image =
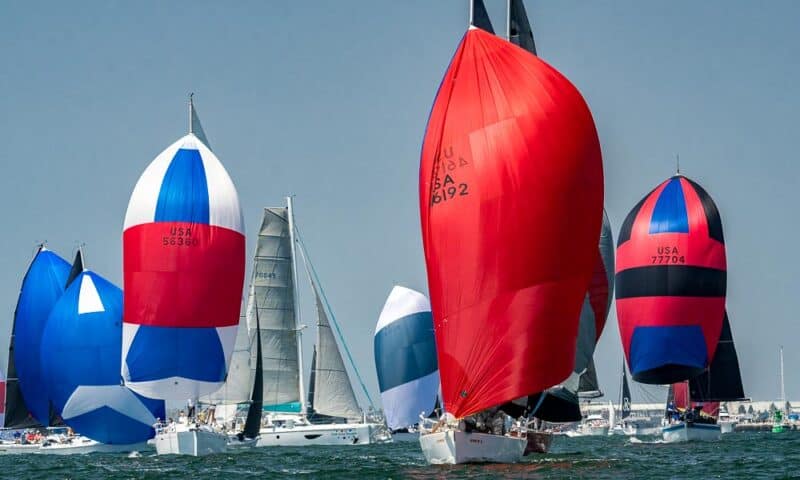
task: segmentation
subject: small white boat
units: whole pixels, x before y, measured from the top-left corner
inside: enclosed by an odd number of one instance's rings
[[[95,441],[83,436],[77,436],[65,442],[46,442],[40,446],[40,448],[33,453],[40,454],[67,455],[78,454],[101,453],[124,453],[138,451],[150,450],[153,448],[145,442],[133,444],[107,444]]]
[[[312,424],[303,419],[298,419],[297,421],[269,422],[260,429],[257,445],[258,447],[271,446],[336,445],[357,445],[375,443],[373,436],[383,430],[383,426],[377,424],[357,423]]]
[[[0,442],[0,454],[18,454],[33,453],[37,452],[40,448],[42,444],[25,444],[10,442],[4,442]]]
[[[157,428],[154,444],[158,455],[166,455],[170,454],[200,456],[225,452],[227,449],[228,439],[227,435],[213,430],[209,427],[201,425],[175,424]]]
[[[668,443],[675,443],[693,441],[715,441],[720,439],[721,433],[721,429],[719,425],[715,424],[707,424],[681,421],[662,428],[662,432],[663,440]]]
[[[517,463],[523,456],[529,440],[524,436],[497,435],[481,433],[467,433],[452,429],[439,431],[420,435],[420,442],[422,450],[427,462],[433,464],[494,463]]]

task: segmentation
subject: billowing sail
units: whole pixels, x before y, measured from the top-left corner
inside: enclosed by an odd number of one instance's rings
[[[13,401],[13,405],[9,406],[7,414],[8,427],[22,427],[33,423],[29,417],[28,411],[39,424],[46,426],[53,424],[47,393],[47,386],[42,376],[41,357],[40,359],[42,335],[50,312],[64,292],[71,264],[42,245],[33,259],[23,280],[15,313],[11,344],[13,361],[9,366],[9,402]],[[18,383],[19,390],[15,392],[14,377]]]
[[[598,246],[598,251],[592,275],[581,312],[578,340],[575,361],[574,373],[583,376],[587,376],[585,387],[578,390],[588,397],[602,395],[597,384],[596,375],[592,361],[596,345],[604,328],[611,304],[614,281],[614,251],[613,236],[607,215],[603,210],[603,221]]]
[[[317,334],[314,397],[314,411],[323,415],[353,419],[361,418],[361,411],[359,407],[339,349],[316,284],[312,281],[317,307]]]
[[[122,342],[122,291],[102,277],[85,269],[73,281],[51,311],[43,336],[41,355],[44,379],[48,387],[48,397],[54,409],[59,412],[65,423],[89,438],[108,444],[131,444],[145,441],[154,435],[153,426],[157,418],[165,419],[164,401],[142,398],[120,383],[120,353]]]
[[[482,0],[472,0],[472,10],[471,15],[472,25],[482,29],[493,34],[494,32],[488,13]]]
[[[384,413],[389,428],[395,430],[417,424],[422,413],[429,416],[435,407],[439,385],[439,377],[436,354],[436,347],[430,303],[422,293],[396,285],[392,290],[379,317],[374,338],[374,348],[375,360]]]
[[[620,404],[621,416],[622,419],[627,418],[631,413],[631,395],[624,363],[623,362],[622,373],[622,379],[621,400]]]
[[[245,267],[244,256],[245,241],[242,214],[234,185],[218,158],[191,132],[160,153],[146,169],[135,186],[126,214],[123,237],[124,274],[123,377],[129,387],[147,397],[180,400],[206,395],[220,388],[225,378],[237,332]]]
[[[720,215],[711,197],[696,183],[681,175],[675,175],[661,184],[641,200],[628,215],[620,231],[617,250],[616,303],[620,332],[627,361],[634,380],[649,384],[667,384],[689,379],[702,373],[714,356],[723,323],[726,288],[726,256]]]
[[[420,179],[421,224],[445,409],[458,418],[557,385],[570,375],[574,362],[580,310],[596,259],[597,236],[601,226],[603,195],[603,172],[598,138],[590,111],[577,89],[562,75],[535,56],[478,28],[467,31],[443,80],[432,109],[421,154]]]
[[[579,398],[596,398],[602,396],[597,379],[593,358],[594,351],[604,327],[610,307],[613,291],[614,247],[610,223],[604,210],[602,226],[598,243],[598,251],[592,276],[582,306],[573,371],[569,378],[561,384],[548,390],[546,396],[539,402],[539,396],[529,399],[526,404],[527,409],[540,419],[552,422],[565,422],[580,421],[582,417],[579,405]],[[510,408],[503,408],[515,417],[524,413]],[[523,402],[517,401],[518,406]]]
[[[300,375],[298,357],[298,328],[295,316],[295,307],[292,250],[287,208],[265,208],[259,232],[254,260],[250,292],[247,305],[247,316],[249,329],[260,332],[263,367],[263,400],[265,410],[297,413],[301,411]],[[261,329],[256,329],[256,306]],[[255,366],[256,360],[254,350],[250,361]]]
[[[517,45],[535,55],[537,54],[532,31],[525,9],[524,4],[522,0],[509,0],[509,19],[508,24],[509,28],[508,35],[509,41]]]
[[[712,362],[702,374],[689,380],[691,399],[698,401],[737,401],[746,399],[742,383],[738,359],[733,339],[727,312],[725,312],[721,334]]]

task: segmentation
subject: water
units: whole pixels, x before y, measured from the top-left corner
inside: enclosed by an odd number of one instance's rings
[[[0,456],[0,478],[29,479],[204,479],[226,480],[236,478],[279,479],[287,478],[310,479],[483,479],[506,478],[677,479],[691,478],[708,479],[800,478],[800,431],[777,434],[760,432],[725,435],[721,442],[678,444],[649,443],[644,437],[641,444],[624,437],[556,438],[551,454],[526,457],[524,463],[512,465],[427,466],[416,442],[350,447],[262,448],[246,452],[197,458],[181,457],[159,457],[146,452],[139,455],[117,454],[95,454],[79,456],[21,455]]]

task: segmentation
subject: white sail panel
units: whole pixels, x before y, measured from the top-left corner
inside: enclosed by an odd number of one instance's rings
[[[220,405],[232,405],[249,402],[254,378],[254,367],[255,363],[251,361],[251,349],[255,335],[248,330],[246,316],[241,316],[233,351],[226,378],[222,388],[211,394],[200,398],[201,403]]]
[[[295,314],[294,283],[292,276],[292,253],[287,208],[265,208],[257,242],[252,277],[252,284],[247,306],[247,320],[250,331],[256,331],[255,307],[258,308],[263,367],[263,401],[265,410],[299,412],[301,403],[299,366],[297,345],[298,335]],[[251,365],[255,365],[256,351],[251,350]]]
[[[361,411],[356,400],[355,395],[340,352],[316,284],[312,281],[314,291],[316,299],[318,320],[317,337],[317,353],[316,364],[312,367],[315,369],[314,400],[313,404],[316,412],[320,414],[351,419],[357,419],[361,417]]]

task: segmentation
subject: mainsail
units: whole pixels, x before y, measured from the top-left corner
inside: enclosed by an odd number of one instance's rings
[[[319,287],[312,279],[311,283],[314,291],[317,308],[317,322],[316,363],[314,367],[315,378],[313,406],[315,412],[324,415],[354,419],[361,418],[361,411],[359,407],[347,372],[319,292]]]
[[[121,342],[122,338],[122,291],[102,277],[85,269],[74,280],[53,308],[42,337],[42,375],[48,388],[48,398],[65,423],[89,438],[108,444],[130,444],[142,442],[154,435],[153,425],[157,418],[165,419],[164,401],[147,399],[137,395],[119,382]]]
[[[641,383],[666,384],[683,381],[703,373],[715,354],[723,323],[726,289],[726,254],[720,215],[713,201],[703,188],[688,178],[678,174],[665,181],[643,198],[626,217],[618,238],[616,277],[616,303],[621,339],[633,379]]]
[[[494,34],[494,32],[488,13],[482,0],[471,0],[471,25],[482,29],[490,33]]]
[[[255,253],[250,292],[247,305],[248,327],[255,332],[259,332],[262,349],[263,375],[263,400],[265,410],[300,413],[302,402],[300,364],[298,360],[298,330],[295,305],[295,280],[293,276],[293,253],[287,208],[264,208]],[[251,361],[254,366],[257,360],[255,350]],[[260,327],[255,326],[257,308]]]
[[[727,311],[724,315],[722,330],[714,357],[708,368],[701,374],[689,380],[690,396],[692,400],[702,402],[725,401],[737,401],[746,400],[742,383],[738,359],[733,339]]]
[[[622,371],[622,384],[621,391],[620,404],[621,418],[623,419],[628,417],[631,413],[631,393],[629,387],[624,361],[623,360]]]
[[[41,350],[42,335],[49,315],[53,307],[64,292],[71,266],[68,262],[42,245],[38,250],[29,267],[23,280],[14,317],[10,349],[6,426],[20,428],[37,424],[48,426],[56,423],[48,400],[46,383],[42,377]]]
[[[601,397],[603,394],[600,389],[597,377],[595,364],[593,359],[591,359],[584,373],[580,375],[579,385],[577,394],[581,398],[588,398],[588,399]]]
[[[570,375],[574,362],[580,310],[597,256],[597,236],[602,223],[603,177],[599,143],[591,113],[577,89],[560,73],[533,55],[481,29],[472,27],[465,35],[442,82],[429,119],[421,156],[419,195],[422,231],[445,409],[459,418],[557,385]]]
[[[245,266],[245,241],[242,214],[235,186],[219,160],[202,140],[191,132],[161,152],[145,170],[134,188],[126,213],[123,236],[123,271],[125,292],[122,359],[122,375],[126,384],[136,392],[149,397],[184,401],[214,392],[223,385],[237,333]]]
[[[384,412],[388,427],[393,430],[409,427],[418,423],[420,414],[430,415],[435,408],[439,384],[439,376],[436,355],[436,347],[430,303],[422,293],[400,286],[395,286],[390,293],[379,317],[374,338],[374,355]]]
[[[507,33],[509,41],[536,55],[536,48],[532,31],[525,9],[524,4],[522,0],[509,0],[508,23],[508,31]]]

